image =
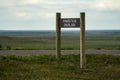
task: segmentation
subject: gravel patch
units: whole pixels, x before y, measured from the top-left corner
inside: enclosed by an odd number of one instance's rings
[[[56,50],[1,50],[0,53],[0,55],[12,55],[10,54],[19,55],[37,55],[48,54],[52,55],[50,54],[56,54]],[[120,50],[86,50],[86,54],[107,54],[120,55]],[[61,53],[64,54],[78,54],[81,52],[78,50],[61,50]]]

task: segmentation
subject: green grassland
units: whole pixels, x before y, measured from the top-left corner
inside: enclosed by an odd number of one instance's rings
[[[86,57],[87,61],[86,65],[86,69],[80,69],[79,65],[80,61],[80,55],[78,54],[70,54],[68,55],[63,55],[61,56],[61,60],[57,60],[54,55],[36,55],[22,56],[10,55],[4,56],[0,56],[0,80],[120,80],[120,57],[119,55],[115,55],[95,54],[87,54]],[[36,50],[40,49],[41,50],[54,50],[55,48],[55,38],[56,40],[55,32],[44,32],[36,33],[30,33],[4,33],[0,33],[0,50]],[[86,49],[94,49],[101,50],[99,49],[116,50],[120,50],[120,31],[87,31],[86,34]],[[80,42],[79,41],[79,31],[75,32],[76,31],[68,32],[62,32],[61,39],[61,44],[63,51],[64,49],[73,50],[78,50]]]
[[[61,61],[56,60],[55,55],[41,55],[35,56],[37,55],[23,56],[18,56],[12,55],[4,56],[0,56],[0,80],[120,80],[120,57],[119,55],[115,56],[117,55],[94,54],[87,54],[87,58],[86,69],[80,69],[79,66],[79,57],[78,53],[77,55],[70,54],[72,55],[62,55]]]
[[[55,41],[56,37],[55,35],[55,31],[51,32],[48,32],[44,33],[44,32],[33,34],[35,33],[19,34],[21,33],[17,34],[17,33],[11,34],[7,33],[9,34],[0,34],[0,49],[3,50],[9,49],[18,50],[54,50],[55,48],[55,44],[56,46]],[[101,50],[99,49],[116,50],[120,50],[120,30],[116,31],[112,30],[114,31],[86,31],[86,49],[94,49]],[[80,35],[79,31],[65,31],[67,32],[62,32],[61,39],[61,45],[63,50],[78,50],[80,45]]]

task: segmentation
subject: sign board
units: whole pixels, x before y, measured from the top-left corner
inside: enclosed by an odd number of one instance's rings
[[[80,26],[80,18],[63,18],[61,19],[60,20],[60,27],[65,28],[79,28]]]
[[[85,68],[86,67],[86,63],[85,48],[85,13],[83,12],[84,13],[80,13],[80,18],[61,18],[61,13],[56,13],[56,57],[59,61],[61,58],[61,28],[80,28],[81,32],[80,30],[80,68]]]

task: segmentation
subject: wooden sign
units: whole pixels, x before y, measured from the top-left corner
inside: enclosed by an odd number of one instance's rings
[[[80,18],[63,18],[61,19],[60,20],[60,27],[63,28],[79,28],[80,26]]]
[[[61,58],[61,28],[80,28],[81,32],[80,30],[80,68],[85,68],[86,66],[86,62],[85,47],[85,13],[83,12],[84,13],[80,13],[80,18],[61,18],[61,13],[56,13],[56,57],[59,61]]]

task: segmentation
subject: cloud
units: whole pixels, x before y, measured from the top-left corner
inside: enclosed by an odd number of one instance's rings
[[[104,22],[104,24],[100,26],[106,26],[106,21],[110,20],[111,22],[110,26],[111,24],[112,26],[113,20],[112,22],[113,18],[115,20],[114,23],[118,23],[120,22],[116,22],[120,20],[119,16],[120,10],[120,4],[119,6],[120,1],[118,0],[56,0],[58,1],[52,0],[0,0],[0,14],[1,12],[0,19],[1,22],[0,27],[2,26],[6,26],[6,22],[8,26],[13,26],[12,30],[14,27],[15,26],[23,26],[26,28],[24,29],[29,29],[29,28],[25,26],[31,26],[31,29],[34,29],[34,26],[41,26],[40,29],[44,27],[44,25],[46,30],[47,26],[54,28],[55,26],[55,20],[56,12],[61,12],[61,17],[63,18],[72,17],[76,18],[80,17],[80,12],[86,12],[86,21],[88,26],[97,26]],[[104,21],[100,19],[106,18],[105,21]],[[18,27],[18,28],[22,29],[19,27]],[[119,14],[114,14],[117,13]],[[107,15],[107,19],[106,17]],[[113,13],[114,12],[116,13]],[[114,16],[115,15],[117,16]]]
[[[120,3],[119,5],[120,1],[120,0],[96,0],[93,4],[93,6],[91,6],[95,9],[102,10],[120,10]]]
[[[32,17],[30,14],[26,13],[15,13],[15,16],[20,19],[25,20],[31,19]]]
[[[49,18],[51,18],[55,17],[55,13],[46,13],[45,16]]]
[[[43,2],[43,0],[22,0],[22,3],[27,4],[38,4]]]
[[[6,8],[10,7],[14,5],[14,0],[0,0],[0,8]]]

